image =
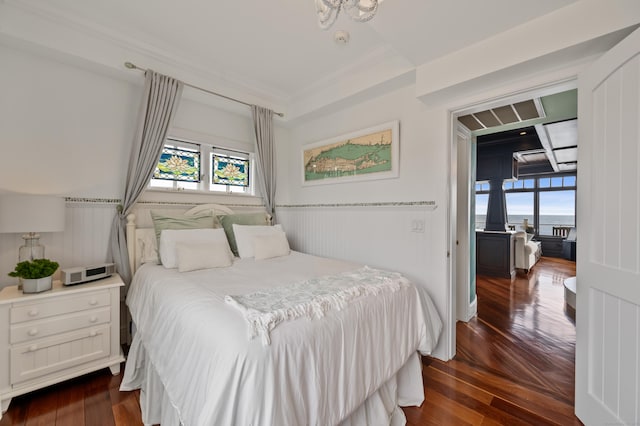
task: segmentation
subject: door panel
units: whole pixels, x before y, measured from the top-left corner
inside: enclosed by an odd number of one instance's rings
[[[577,325],[576,360],[576,414],[586,425],[617,424],[640,424],[638,405],[640,398],[640,190],[640,147],[640,29],[636,31],[599,59],[579,77],[579,129],[578,192]]]

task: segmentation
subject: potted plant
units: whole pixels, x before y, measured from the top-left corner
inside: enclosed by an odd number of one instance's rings
[[[15,267],[14,271],[10,272],[8,275],[12,277],[19,277],[21,281],[24,293],[35,293],[50,290],[52,286],[52,276],[59,267],[59,263],[46,259],[33,259],[35,260],[19,262]]]

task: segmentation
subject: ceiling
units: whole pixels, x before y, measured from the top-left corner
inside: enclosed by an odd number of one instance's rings
[[[479,156],[484,149],[504,149],[512,152],[517,161],[520,175],[531,175],[575,172],[577,168],[578,130],[577,125],[577,90],[571,90],[537,98],[500,106],[459,117],[458,120],[470,129],[477,138]]]
[[[11,8],[81,31],[97,39],[110,41],[135,53],[127,59],[144,68],[151,62],[158,71],[173,65],[179,66],[188,76],[197,76],[199,85],[211,84],[208,89],[216,91],[221,81],[234,94],[254,95],[278,105],[288,105],[298,99],[319,94],[328,84],[338,84],[347,76],[362,75],[362,79],[372,78],[375,72],[399,75],[412,72],[416,67],[571,4],[578,0],[547,0],[525,1],[501,0],[387,0],[380,4],[378,14],[368,23],[355,23],[342,15],[330,31],[323,31],[317,26],[314,0],[224,1],[202,0],[0,0],[0,7]],[[350,32],[350,42],[344,46],[334,42],[333,35],[337,29]],[[41,25],[37,29],[45,39],[48,26]],[[92,55],[109,55],[94,47]],[[11,29],[11,23],[0,23],[0,28]],[[67,44],[83,42],[69,38]],[[15,32],[25,31],[16,25]]]

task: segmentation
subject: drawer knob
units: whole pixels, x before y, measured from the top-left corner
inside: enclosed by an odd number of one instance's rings
[[[94,337],[98,334],[97,331],[93,330],[95,331],[91,331],[89,334],[90,337]]]
[[[89,304],[93,306],[97,304],[98,302],[97,300],[93,299],[89,301]]]
[[[28,335],[30,336],[34,336],[38,334],[38,330],[35,328],[28,330]]]
[[[34,317],[38,315],[39,314],[38,310],[34,308],[35,309],[30,310],[28,313],[29,316]]]
[[[98,318],[95,316],[91,316],[93,317],[90,317],[89,321],[92,323],[93,323],[97,322]]]
[[[34,345],[30,345],[28,349],[29,352],[33,352],[37,350],[37,345],[33,344]]]

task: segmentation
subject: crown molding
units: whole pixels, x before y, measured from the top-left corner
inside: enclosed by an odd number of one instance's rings
[[[238,98],[246,102],[260,104],[281,111],[288,96],[280,91],[274,90],[259,82],[237,73],[232,76],[204,69],[178,52],[160,48],[144,41],[142,37],[136,39],[124,36],[116,31],[94,22],[88,22],[74,15],[60,11],[43,2],[35,4],[23,2],[19,0],[0,0],[0,4],[4,10],[3,14],[8,15],[12,13],[11,9],[24,15],[21,20],[25,23],[25,17],[38,27],[43,21],[58,30],[65,33],[74,32],[78,40],[97,40],[119,52],[129,52],[129,56],[114,64],[110,63],[105,64],[97,51],[93,57],[88,48],[85,59],[113,67],[120,68],[126,60],[130,60],[145,68],[151,68],[159,72],[166,73],[190,83],[220,91],[225,88],[225,95]],[[30,41],[70,54],[66,46],[56,42],[55,37],[49,37],[45,40],[33,37]],[[22,38],[19,34],[8,33],[11,37]],[[12,25],[1,25],[2,32]]]
[[[285,117],[276,119],[285,126],[292,120],[315,116],[352,100],[379,95],[380,89],[401,77],[405,82],[407,74],[415,73],[415,66],[389,45],[378,48],[356,62],[335,71],[301,91],[292,95],[274,89],[236,73],[231,74],[213,71],[194,62],[181,53],[161,48],[145,39],[143,34],[138,37],[126,36],[103,25],[84,20],[78,16],[57,9],[46,2],[26,2],[22,0],[0,0],[0,36],[20,47],[31,46],[33,51],[40,54],[46,50],[75,65],[83,63],[92,68],[101,67],[111,75],[135,82],[135,72],[124,69],[124,61],[130,61],[143,68],[150,68],[192,84],[250,103],[261,105],[285,113]],[[248,114],[243,106],[191,90],[185,90],[185,98],[243,115]]]

